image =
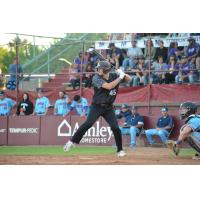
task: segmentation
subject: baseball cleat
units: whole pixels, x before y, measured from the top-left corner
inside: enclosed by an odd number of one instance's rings
[[[63,149],[66,153],[67,152],[72,148],[70,147],[74,147],[74,146],[73,142],[69,141],[64,145]]]
[[[194,160],[200,160],[200,154],[198,153],[197,153],[191,158]]]
[[[125,151],[121,150],[122,151],[117,152],[117,156],[119,157],[123,157],[127,155],[126,154]]]
[[[166,144],[168,148],[172,150],[175,155],[178,156],[179,152],[180,152],[180,148],[177,146],[176,142],[172,140],[168,140]]]

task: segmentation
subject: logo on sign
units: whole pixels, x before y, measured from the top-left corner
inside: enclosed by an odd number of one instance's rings
[[[106,143],[111,140],[112,135],[112,131],[110,127],[106,127],[104,126],[100,127],[100,123],[98,120],[95,125],[96,126],[91,127],[85,134],[81,141],[81,143]],[[79,126],[78,122],[76,122],[73,128],[71,126],[65,118],[60,124],[58,127],[58,136],[73,136],[76,131],[78,130]],[[60,129],[64,129],[64,128],[68,130],[67,131],[63,131]]]
[[[28,133],[33,134],[37,134],[38,132],[38,128],[9,128],[9,132],[12,133],[25,133],[30,134]]]
[[[0,133],[5,133],[6,131],[6,129],[0,129]]]

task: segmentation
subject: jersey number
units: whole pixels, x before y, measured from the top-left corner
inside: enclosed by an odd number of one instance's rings
[[[114,96],[116,95],[116,89],[114,89],[110,91],[109,95]]]

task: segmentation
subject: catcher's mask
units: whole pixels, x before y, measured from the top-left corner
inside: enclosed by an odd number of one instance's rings
[[[103,73],[106,74],[111,70],[111,66],[109,62],[107,61],[100,61],[96,67],[96,69],[97,71],[101,69],[103,69]]]
[[[195,104],[191,102],[185,102],[180,105],[179,114],[181,119],[184,119],[190,116],[191,115],[196,113],[197,112],[197,108],[196,104]]]

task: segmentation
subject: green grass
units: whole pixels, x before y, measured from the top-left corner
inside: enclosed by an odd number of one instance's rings
[[[112,154],[116,152],[116,149],[111,147],[79,147],[73,148],[69,151],[71,152],[64,152],[63,150],[63,146],[1,146],[0,149],[0,155],[55,155],[59,156],[66,155],[64,156],[70,155],[68,156],[75,155],[97,155],[108,154]]]
[[[183,156],[194,156],[196,153],[196,151],[191,148],[183,148],[180,150],[180,154],[178,155]]]
[[[83,155],[103,155],[114,154],[116,151],[116,149],[112,147],[89,147],[77,146],[76,148],[72,148],[70,152],[64,152],[63,150],[63,146],[0,146],[0,155],[48,155],[61,156],[66,155],[64,156]],[[182,148],[180,152],[180,156],[184,156],[182,157],[189,156],[193,156],[195,155],[195,151],[193,149],[189,148]]]

